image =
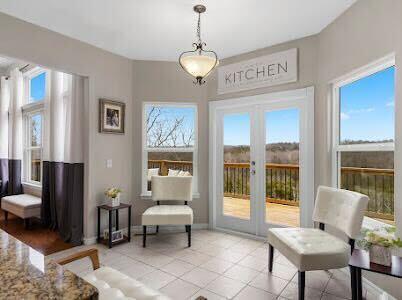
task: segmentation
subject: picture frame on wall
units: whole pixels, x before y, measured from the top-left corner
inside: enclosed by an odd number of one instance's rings
[[[125,134],[125,103],[112,100],[104,99],[99,99],[99,133]]]

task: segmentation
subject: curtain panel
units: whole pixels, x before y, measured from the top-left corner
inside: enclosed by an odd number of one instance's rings
[[[41,216],[43,223],[51,228],[58,230],[63,240],[78,245],[82,243],[83,229],[83,205],[84,183],[84,149],[83,145],[85,92],[84,81],[83,77],[51,71],[50,90],[50,95],[45,101],[44,120],[43,167],[42,190],[42,203]]]
[[[23,152],[23,134],[22,130],[23,126],[22,114],[23,96],[23,77],[21,72],[16,68],[11,71],[9,79],[2,77],[0,83],[0,170],[0,196],[19,194],[23,192],[21,181],[21,172]]]

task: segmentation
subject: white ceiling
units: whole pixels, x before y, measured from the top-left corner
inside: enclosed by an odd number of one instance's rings
[[[154,60],[175,60],[182,51],[189,50],[195,38],[196,14],[191,10],[194,4],[202,3],[207,6],[207,11],[202,17],[202,35],[209,48],[215,50],[221,59],[227,57],[265,47],[318,33],[355,2],[356,0],[195,0],[37,0],[0,0],[0,11],[5,13],[110,51],[133,59]]]
[[[18,61],[14,60],[4,57],[0,57],[0,73],[4,73],[8,71],[9,67],[13,66],[11,65],[18,63],[16,62]]]

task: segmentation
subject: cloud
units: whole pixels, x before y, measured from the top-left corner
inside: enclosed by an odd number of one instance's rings
[[[350,119],[350,116],[347,114],[343,112],[341,112],[341,120],[346,120]]]
[[[389,101],[391,102],[387,102],[386,105],[388,107],[394,107],[395,106],[395,102],[393,101]]]

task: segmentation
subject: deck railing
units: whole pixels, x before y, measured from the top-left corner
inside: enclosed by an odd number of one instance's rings
[[[390,169],[356,168],[345,167],[341,167],[341,186],[342,188],[359,192],[368,195],[370,199],[366,215],[376,218],[390,220],[394,220],[394,170]],[[276,203],[295,206],[299,206],[299,165],[268,163],[266,166],[266,175],[265,180],[266,188],[266,202]],[[225,163],[223,172],[224,180],[224,196],[229,197],[248,199],[250,195],[250,163]],[[147,163],[149,168],[160,168],[160,175],[168,175],[168,169],[183,170],[188,171],[192,174],[192,162],[186,161],[151,160]]]

